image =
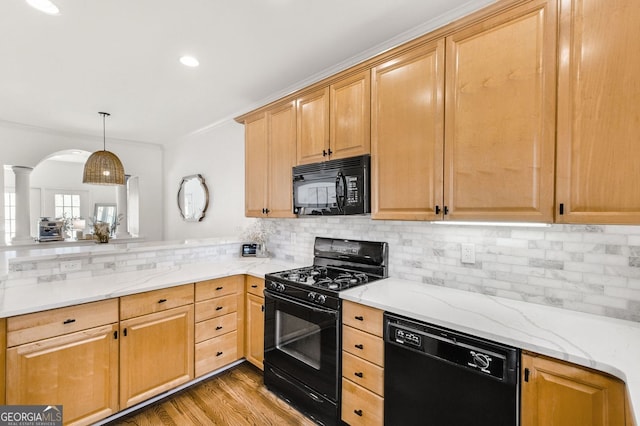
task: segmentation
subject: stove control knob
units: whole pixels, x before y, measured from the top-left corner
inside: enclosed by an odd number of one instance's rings
[[[317,294],[313,292],[309,292],[307,296],[308,300],[312,301],[316,301],[315,300],[317,296]]]
[[[278,285],[277,283],[277,287],[276,290],[280,292],[284,292],[285,288],[285,285],[281,283],[279,283]]]
[[[321,295],[317,295],[317,297],[315,299],[316,302],[322,304],[324,304],[326,300],[326,297],[324,295],[320,294]]]

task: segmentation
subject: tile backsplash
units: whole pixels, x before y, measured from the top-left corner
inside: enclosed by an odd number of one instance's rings
[[[535,227],[439,225],[426,222],[380,221],[360,216],[344,217],[318,217],[291,219],[264,219],[273,225],[275,232],[269,239],[268,248],[274,257],[300,263],[311,263],[313,258],[313,245],[315,236],[382,241],[389,243],[389,274],[393,277],[503,297],[640,322],[640,226],[586,225],[555,225],[540,228]],[[475,264],[461,264],[461,244],[473,244],[475,251]]]

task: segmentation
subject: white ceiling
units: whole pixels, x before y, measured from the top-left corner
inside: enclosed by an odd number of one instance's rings
[[[0,8],[0,120],[70,132],[102,136],[102,120],[99,111],[112,113],[107,120],[107,137],[165,144],[176,142],[190,133],[238,115],[436,27],[494,0],[54,0],[60,9],[59,16],[50,16],[37,11],[21,0],[1,0]],[[193,69],[182,66],[177,59],[184,54],[195,55],[200,61],[200,67]]]

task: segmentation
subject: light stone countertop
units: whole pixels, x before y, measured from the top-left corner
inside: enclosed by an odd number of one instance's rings
[[[570,362],[608,373],[626,382],[633,413],[636,419],[640,419],[640,323],[589,314],[443,287],[392,278],[388,278],[341,292],[341,298],[419,320]]]
[[[177,266],[118,273],[84,278],[71,279],[28,285],[9,286],[0,290],[0,318],[112,298],[199,281],[239,274],[247,274],[262,278],[267,273],[303,266],[272,259],[248,258],[240,258],[216,262],[184,264]]]

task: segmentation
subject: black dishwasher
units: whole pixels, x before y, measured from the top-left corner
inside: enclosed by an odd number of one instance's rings
[[[384,319],[385,359],[384,380],[384,413],[385,425],[472,426],[511,426],[519,424],[519,385],[520,355],[519,349],[385,312]]]

